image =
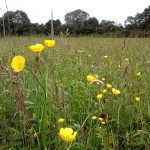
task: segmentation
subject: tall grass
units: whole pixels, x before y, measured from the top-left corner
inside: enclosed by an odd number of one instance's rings
[[[38,43],[42,43],[48,37],[6,37],[0,39],[0,94],[0,149],[37,149],[41,150],[46,149],[50,150],[83,149],[97,150],[98,149],[137,149],[146,150],[150,148],[150,100],[149,95],[150,83],[150,39],[125,39],[125,46],[123,38],[103,38],[83,37],[77,38],[55,37],[56,45],[53,49],[46,49],[39,55],[37,60],[37,55],[29,50],[27,46]],[[76,140],[71,143],[67,143],[61,140],[58,134],[61,127],[69,127],[78,132]],[[18,74],[14,73],[10,66],[11,61],[14,55],[21,55],[25,57],[26,61],[26,68]],[[104,82],[104,86],[95,82],[91,84],[87,81],[87,75],[99,75],[98,79]],[[112,84],[114,88],[120,90],[121,95],[114,95],[111,90],[106,87],[107,84]],[[104,88],[108,90],[99,101],[96,96],[101,93]],[[102,114],[106,116],[103,119],[103,123],[97,119],[92,119],[93,116],[100,118]],[[62,124],[58,122],[59,117],[66,119]],[[140,101],[136,101],[136,97],[140,97]],[[138,72],[142,72],[140,76],[137,75]]]

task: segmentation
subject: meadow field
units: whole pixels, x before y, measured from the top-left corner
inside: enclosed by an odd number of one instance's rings
[[[41,53],[36,53],[30,50],[29,46],[39,43],[43,44],[44,40],[48,39],[49,37],[40,36],[36,37],[29,36],[29,37],[0,37],[0,150],[150,150],[150,38],[109,38],[87,37],[54,37],[55,42],[55,46],[51,48],[46,47]],[[25,66],[21,71],[15,72],[11,65],[13,57],[20,55],[25,59]]]

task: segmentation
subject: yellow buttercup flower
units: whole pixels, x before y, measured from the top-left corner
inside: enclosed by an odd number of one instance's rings
[[[139,72],[135,75],[140,76],[141,76],[141,72]]]
[[[107,54],[106,56],[105,54],[104,58],[108,58]]]
[[[104,121],[102,121],[101,124],[103,124],[103,125],[107,123]]]
[[[140,97],[136,97],[135,99],[136,101],[140,101]]]
[[[97,97],[99,100],[103,97],[103,94],[98,94]]]
[[[95,77],[91,75],[88,75],[87,77],[87,81],[91,82],[91,81],[95,80]]]
[[[35,131],[34,136],[35,139],[36,137],[37,139],[38,135]]]
[[[128,62],[129,62],[129,58],[125,58],[125,61]]]
[[[96,79],[100,78],[99,77],[96,73],[95,78]]]
[[[55,46],[55,41],[53,40],[44,40],[44,44],[47,46],[45,47],[52,48]]]
[[[112,88],[112,90],[113,94],[118,95],[120,94],[120,91],[114,88]]]
[[[29,49],[34,52],[38,53],[43,51],[45,47],[43,44],[35,44],[37,45],[33,45],[29,46]]]
[[[129,64],[129,58],[125,58],[125,63],[128,64]]]
[[[107,91],[106,89],[103,89],[102,93],[103,92],[104,95]]]
[[[63,118],[59,118],[58,121],[60,123],[64,122],[64,119]]]
[[[105,78],[102,78],[103,81],[105,81]]]
[[[61,128],[59,132],[59,136],[62,137],[60,138],[66,142],[71,142],[75,140],[76,140],[76,138],[77,132],[73,132],[73,129],[71,128]]]
[[[98,118],[96,116],[92,116],[93,121],[94,120]]]
[[[94,80],[96,80],[100,77],[96,74],[95,76],[89,75],[87,77],[87,81],[92,82]],[[97,84],[99,84],[98,81]]]
[[[99,121],[103,121],[105,119],[101,118],[98,118]]]
[[[15,72],[19,72],[23,70],[25,66],[25,58],[23,56],[17,55],[19,56],[16,56],[12,59],[11,66],[14,70]]]
[[[108,88],[112,88],[112,85],[110,84],[106,84],[107,89]]]

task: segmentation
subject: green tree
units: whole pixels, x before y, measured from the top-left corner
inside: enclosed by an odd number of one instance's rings
[[[113,32],[115,29],[115,23],[116,22],[107,20],[103,20],[100,22],[99,29],[100,30],[103,32]]]
[[[92,18],[87,19],[89,20],[84,21],[84,32],[87,34],[95,33],[96,32],[99,25],[99,24],[98,20],[94,17]]]
[[[13,17],[13,12],[11,11],[9,11],[5,13],[4,14],[1,19],[0,22],[2,26],[2,29],[6,31],[5,32],[4,34],[9,35],[7,34],[11,34],[11,31],[13,27],[13,24],[11,22],[13,21],[11,21]]]
[[[135,16],[131,16],[127,17],[127,19],[125,21],[125,26],[127,35],[138,36],[149,36],[150,28],[150,5],[148,8],[144,9],[145,10],[141,13],[137,13]]]
[[[86,12],[82,10],[78,9],[77,10],[70,12],[65,15],[65,20],[67,25],[72,25],[80,23],[82,23],[87,20],[89,19],[89,14]]]
[[[65,16],[65,20],[66,24],[72,33],[78,35],[82,33],[83,33],[83,25],[84,21],[88,20],[89,18],[89,14],[86,12],[82,10],[78,9],[76,10],[66,14]]]
[[[142,25],[143,29],[147,30],[148,31],[149,30],[150,32],[150,6],[147,7],[149,8],[144,9],[144,12],[142,13],[143,15]]]
[[[12,34],[23,35],[29,33],[30,29],[30,20],[25,12],[17,10],[18,11],[12,12],[14,11],[9,11],[4,14],[2,18],[3,21],[4,19],[5,28],[7,36],[9,33],[9,35]]]
[[[60,29],[61,23],[59,19],[55,20],[53,20],[54,33],[57,35],[60,33]],[[51,20],[49,20],[44,26],[45,32],[46,34],[50,34],[51,32]]]
[[[30,34],[34,34],[32,35],[37,34],[44,34],[44,25],[42,23],[41,25],[37,23],[32,23],[30,26]]]
[[[17,11],[14,12],[14,18],[12,20],[15,25],[14,29],[14,33],[20,35],[24,35],[29,33],[30,29],[30,23],[31,25],[30,20],[25,12],[17,10]]]

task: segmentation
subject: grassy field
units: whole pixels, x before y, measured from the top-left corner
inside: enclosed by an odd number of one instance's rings
[[[45,48],[42,53],[37,54],[28,49],[28,46],[42,42],[49,37],[6,37],[0,39],[0,150],[70,150],[112,150],[146,150],[150,149],[150,58],[150,39],[138,39],[108,38],[80,37],[76,38],[60,37],[55,37],[56,44],[54,48]],[[14,72],[10,65],[13,57],[17,55],[22,55],[26,60],[24,70],[18,73]],[[77,133],[76,138],[71,142],[66,142],[61,138],[59,133],[61,128],[70,128]],[[113,87],[108,87],[109,83]]]

